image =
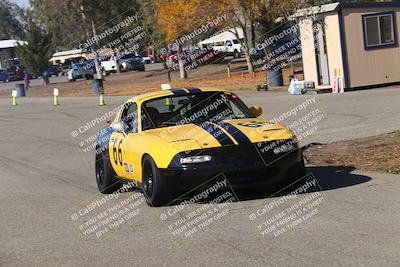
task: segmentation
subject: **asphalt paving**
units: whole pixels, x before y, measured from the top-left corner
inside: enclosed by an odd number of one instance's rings
[[[94,174],[94,152],[91,146],[96,133],[128,97],[105,97],[106,106],[100,108],[96,97],[60,97],[60,105],[54,108],[52,98],[17,98],[18,106],[12,108],[10,99],[0,99],[0,228],[0,266],[174,266],[322,266],[400,266],[400,228],[398,224],[400,217],[399,175],[359,171],[346,166],[307,168],[308,175],[306,181],[294,195],[273,189],[263,195],[247,194],[238,196],[234,191],[209,198],[223,202],[210,205],[203,203],[153,208],[146,206],[140,193],[131,190],[106,197],[98,192]],[[290,96],[282,92],[237,92],[247,105],[261,105],[264,111],[262,117],[289,125],[300,135],[300,144],[324,143],[370,136],[400,130],[400,88],[383,88],[335,95],[331,94]],[[232,203],[232,197],[239,200]]]

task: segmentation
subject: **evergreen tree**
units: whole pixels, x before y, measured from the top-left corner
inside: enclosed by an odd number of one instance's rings
[[[35,75],[39,75],[43,73],[45,69],[49,67],[49,61],[52,56],[53,52],[53,47],[51,37],[52,36],[44,31],[30,19],[29,19],[27,24],[26,37],[27,44],[17,46],[16,49],[17,54],[20,61],[30,74]]]

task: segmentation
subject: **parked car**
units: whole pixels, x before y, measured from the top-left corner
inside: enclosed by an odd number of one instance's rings
[[[60,76],[68,75],[66,74],[71,70],[71,66],[69,65],[61,64],[61,67]]]
[[[178,54],[177,51],[172,51],[166,59],[166,64],[169,68],[177,70],[179,67],[179,58],[182,60],[184,65],[189,65],[191,62],[191,52],[188,50],[183,50],[182,52]]]
[[[177,51],[175,50],[170,50],[165,52],[161,51],[160,57],[159,55],[160,59],[167,61],[165,60],[169,59],[172,56],[177,54]]]
[[[150,56],[143,56],[143,63],[146,64],[151,64],[155,63],[155,61],[154,57]]]
[[[123,69],[120,63],[119,62],[118,64],[117,57],[113,55],[114,56],[103,57],[101,60],[101,65],[104,76],[110,73],[117,72],[117,67],[119,63],[119,65],[120,69],[123,70]]]
[[[121,66],[123,71],[127,71],[134,70],[144,71],[145,69],[144,62],[144,58],[140,56],[137,56],[133,54],[129,54],[122,56],[118,61]]]
[[[68,80],[71,82],[77,80],[75,79],[85,78],[88,80],[93,79],[94,77],[94,73],[95,73],[93,65],[94,65],[92,61],[85,61],[87,62],[80,63],[76,63],[72,64],[72,66],[71,70],[67,73],[68,77]]]
[[[232,56],[235,58],[240,58],[244,51],[242,46],[239,40],[235,39],[230,39],[226,40],[214,43],[212,44],[208,44],[212,46],[214,50],[218,50],[224,52],[225,55],[228,56]]]
[[[223,59],[225,55],[224,52],[210,48],[204,48],[202,49],[198,49],[194,50],[191,54],[191,60],[194,61],[199,65],[210,64],[215,63]]]
[[[18,64],[19,65],[11,66],[6,69],[8,77],[8,81],[14,81],[23,80],[24,76],[24,70],[23,66]]]
[[[9,81],[8,80],[8,74],[6,70],[2,69],[0,69],[0,81],[5,82]]]
[[[86,61],[86,58],[85,58],[81,56],[80,57],[76,57],[70,58],[65,59],[64,63],[62,64],[65,66],[72,67],[72,64]]]
[[[258,60],[263,58],[267,55],[266,54],[264,49],[255,49],[253,53],[251,54],[251,58],[254,60]]]
[[[50,66],[45,70],[49,76],[49,77],[54,76],[58,76],[59,73],[57,67],[58,66],[52,65]]]

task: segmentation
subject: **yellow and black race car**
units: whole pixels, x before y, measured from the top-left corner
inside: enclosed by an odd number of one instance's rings
[[[113,193],[121,187],[120,179],[129,180],[143,190],[147,203],[152,206],[161,206],[169,203],[177,197],[206,183],[218,175],[222,173],[231,188],[258,187],[294,181],[304,176],[305,171],[302,153],[298,147],[294,136],[290,130],[281,124],[274,124],[258,118],[262,111],[259,106],[249,108],[233,93],[227,90],[188,88],[171,89],[140,95],[130,99],[123,105],[110,126],[101,130],[98,136],[95,165],[98,188],[103,194]]]

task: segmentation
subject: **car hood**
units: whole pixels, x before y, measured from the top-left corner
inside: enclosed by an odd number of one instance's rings
[[[248,118],[244,119],[226,120],[213,123],[191,124],[159,128],[145,131],[149,134],[157,136],[172,146],[181,145],[187,146],[191,149],[200,148],[205,148],[218,147],[232,145],[238,145],[255,143],[278,140],[292,139],[293,135],[289,129],[282,124],[272,123],[264,120],[252,118]],[[186,145],[182,143],[187,143]]]

